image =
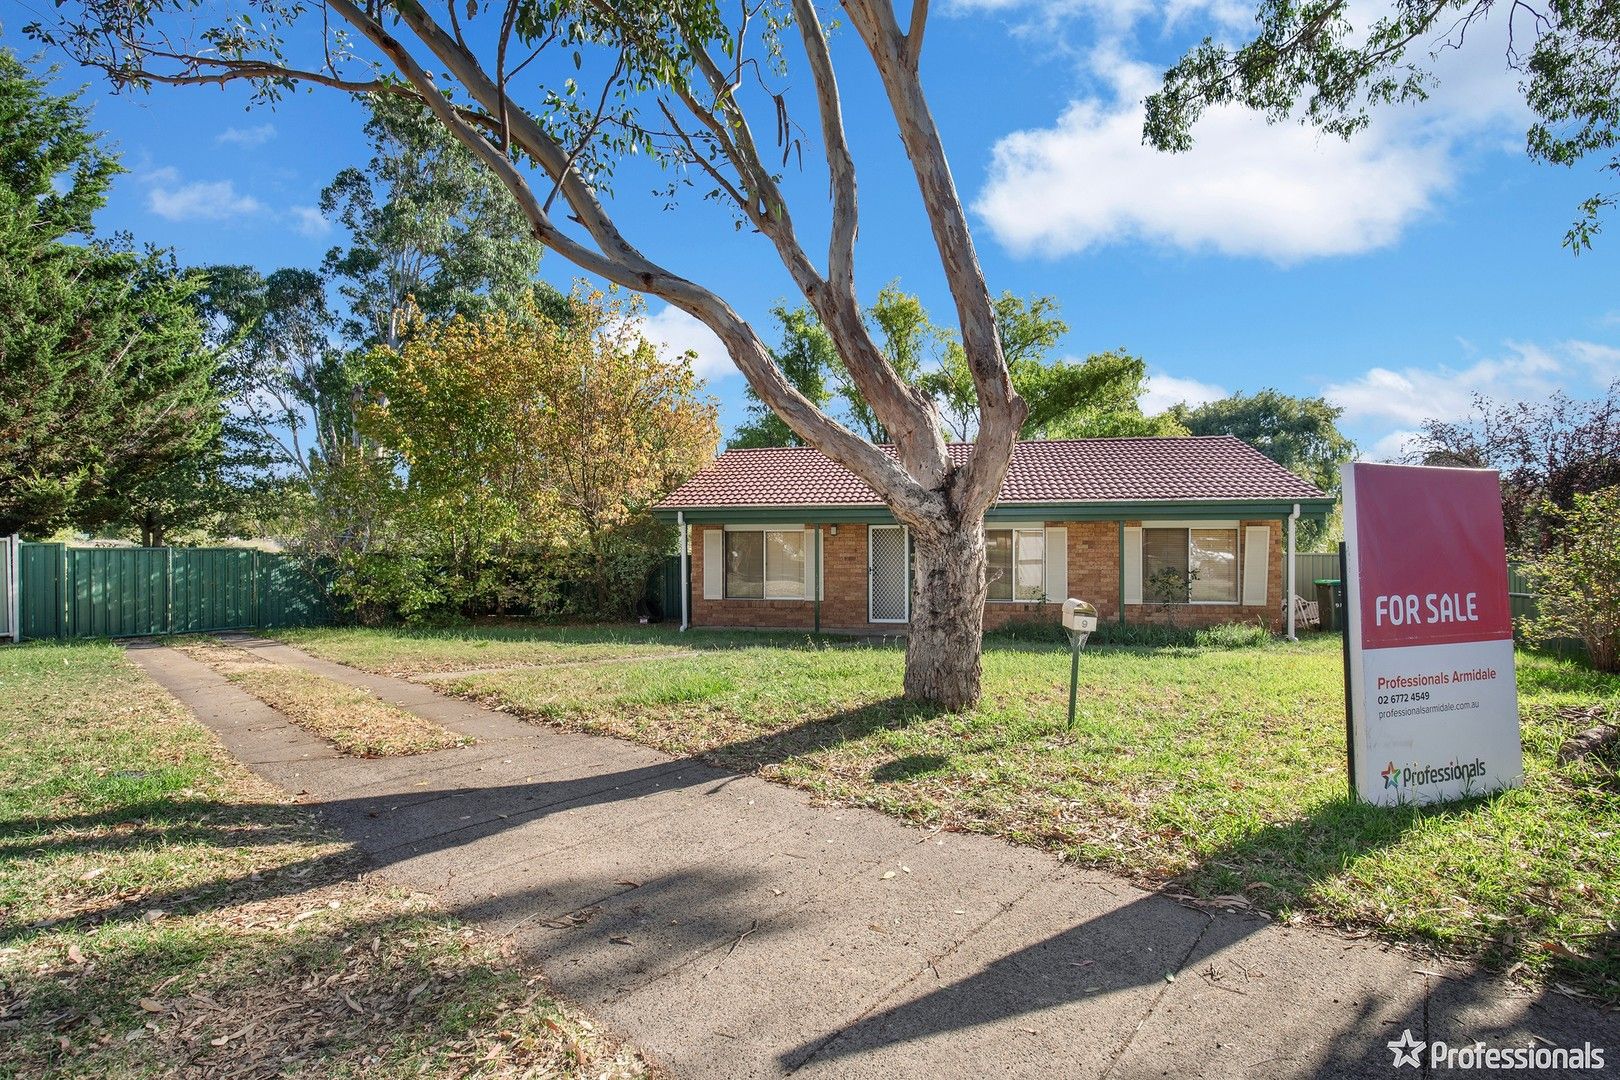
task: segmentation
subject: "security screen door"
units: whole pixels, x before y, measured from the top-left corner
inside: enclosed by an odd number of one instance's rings
[[[874,526],[868,528],[869,620],[875,623],[905,623],[909,617],[909,556],[906,530],[901,526]]]

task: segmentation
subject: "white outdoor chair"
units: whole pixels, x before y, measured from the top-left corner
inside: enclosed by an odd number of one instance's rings
[[[1296,593],[1293,597],[1294,613],[1296,623],[1312,629],[1320,629],[1320,611],[1318,602],[1307,600]]]

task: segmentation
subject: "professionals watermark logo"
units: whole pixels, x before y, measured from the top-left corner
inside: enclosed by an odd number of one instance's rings
[[[1454,759],[1442,765],[1415,763],[1399,766],[1391,760],[1379,774],[1384,780],[1386,790],[1446,783],[1457,781],[1470,785],[1486,775],[1486,761],[1477,757],[1470,761],[1461,761]]]
[[[1386,1045],[1394,1054],[1393,1068],[1400,1068],[1407,1065],[1421,1068],[1421,1055],[1426,1045],[1424,1041],[1414,1039],[1410,1029],[1405,1029],[1399,1040],[1390,1041]]]
[[[1400,1038],[1386,1043],[1393,1056],[1392,1068],[1399,1070],[1408,1066],[1415,1069],[1471,1071],[1478,1070],[1497,1072],[1521,1070],[1539,1072],[1555,1070],[1601,1072],[1605,1066],[1605,1050],[1586,1041],[1580,1047],[1558,1047],[1535,1042],[1506,1046],[1491,1046],[1479,1041],[1458,1046],[1439,1040],[1428,1042],[1415,1038],[1410,1030],[1405,1029]]]

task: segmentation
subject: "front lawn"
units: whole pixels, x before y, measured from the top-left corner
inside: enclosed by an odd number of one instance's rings
[[[498,647],[515,664],[551,664],[451,677],[446,688],[564,728],[614,735],[800,785],[836,801],[869,805],[924,825],[983,832],[1049,848],[1074,861],[1277,913],[1421,942],[1620,1003],[1620,794],[1601,770],[1555,763],[1565,737],[1620,708],[1620,681],[1555,658],[1524,652],[1518,658],[1527,776],[1524,789],[1433,810],[1373,808],[1346,798],[1341,658],[1334,638],[1243,649],[1096,648],[1081,660],[1081,712],[1072,732],[1064,729],[1069,661],[1065,649],[994,641],[985,648],[985,702],[970,715],[939,715],[899,700],[902,649],[805,639],[734,645],[736,638],[695,631],[674,640],[700,653],[599,664],[557,663],[580,657],[546,631],[529,650],[512,630],[485,647],[474,630],[433,638],[427,665],[445,668]],[[422,636],[362,631],[366,666],[411,671]],[[295,643],[334,659],[358,660],[344,630],[288,634]],[[663,631],[646,636],[646,645],[669,648]],[[620,646],[634,648],[638,631],[626,630]]]
[[[641,1073],[640,1061],[552,999],[540,979],[509,962],[492,942],[435,909],[432,900],[362,880],[359,862],[306,812],[231,761],[206,730],[108,643],[0,647],[0,1077],[261,1076],[627,1076]]]

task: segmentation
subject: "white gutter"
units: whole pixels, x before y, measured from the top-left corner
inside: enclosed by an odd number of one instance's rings
[[[1296,578],[1296,524],[1301,512],[1301,506],[1296,502],[1287,522],[1286,610],[1287,638],[1291,641],[1297,641],[1295,608]]]
[[[685,632],[689,627],[688,595],[689,569],[689,539],[683,511],[677,511],[677,524],[680,537],[680,580],[681,616],[680,632]]]

